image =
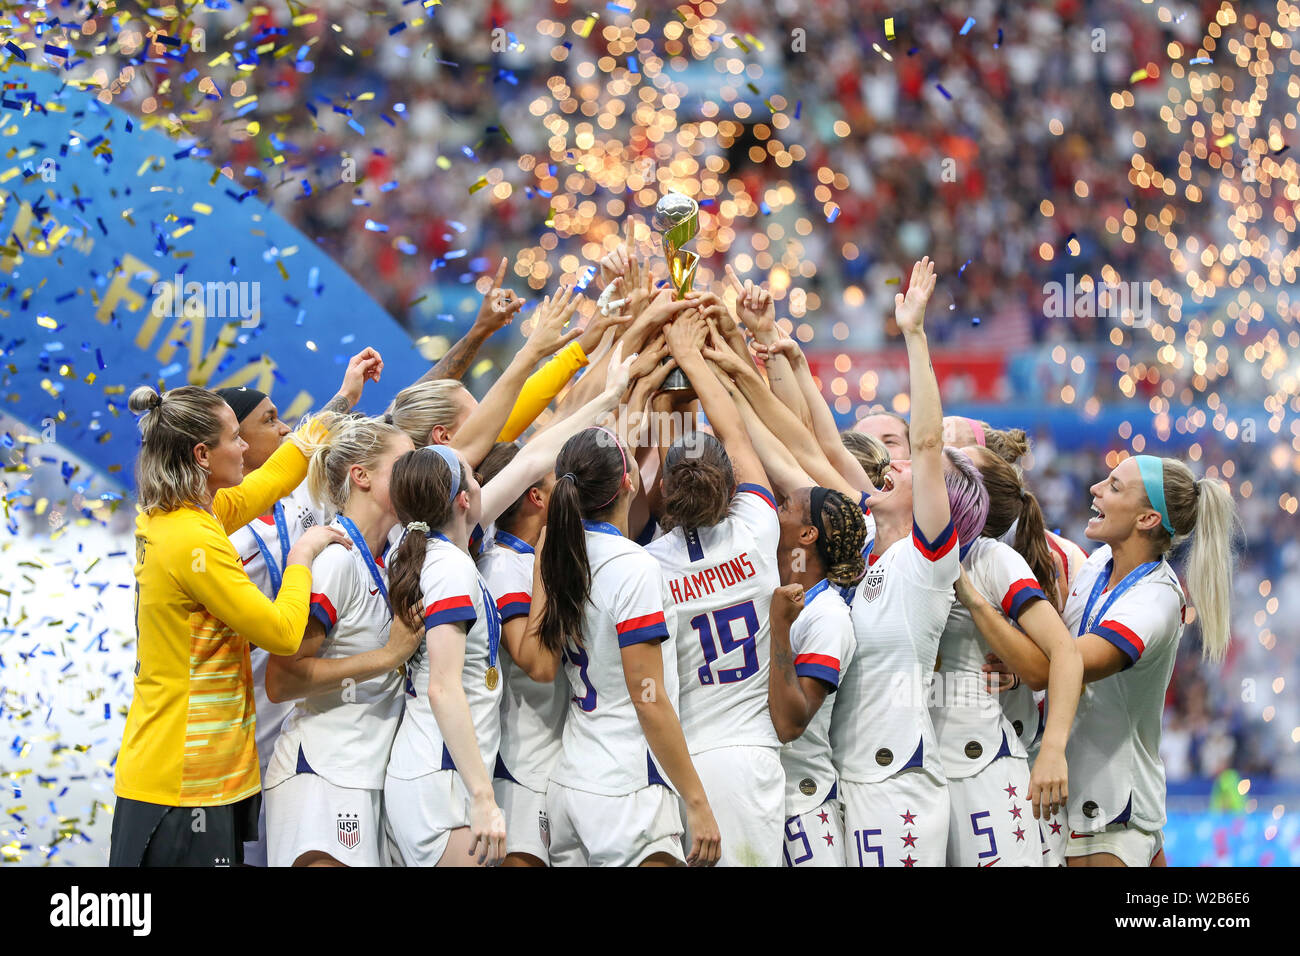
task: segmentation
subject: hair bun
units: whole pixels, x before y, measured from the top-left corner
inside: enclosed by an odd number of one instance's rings
[[[133,390],[128,399],[128,409],[134,414],[138,415],[146,413],[161,406],[163,400],[161,395],[150,386],[142,385]]]

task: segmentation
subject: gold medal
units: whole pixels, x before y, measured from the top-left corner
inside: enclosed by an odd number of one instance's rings
[[[491,691],[496,689],[499,681],[499,674],[498,670],[495,666],[491,666],[486,670],[485,681],[487,689]]]

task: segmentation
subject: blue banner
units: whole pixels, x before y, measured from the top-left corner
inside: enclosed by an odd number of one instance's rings
[[[129,487],[140,434],[125,402],[136,385],[253,386],[271,395],[286,420],[319,407],[337,391],[349,356],[369,345],[379,350],[385,361],[384,381],[398,384],[363,398],[362,411],[381,411],[397,387],[415,380],[427,367],[404,330],[314,243],[273,212],[270,206],[207,163],[200,146],[141,128],[141,121],[41,72],[10,70],[0,106],[0,133],[7,148],[0,169],[0,365],[6,410]]]

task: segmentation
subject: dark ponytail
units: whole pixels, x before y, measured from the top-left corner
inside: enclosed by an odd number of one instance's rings
[[[1016,530],[1013,548],[1026,560],[1050,603],[1057,605],[1057,571],[1047,539],[1044,518],[1036,498],[1025,486],[1017,469],[996,454],[979,455],[977,466],[989,495],[989,511],[982,536],[999,539],[1016,523]]]
[[[393,464],[390,481],[390,501],[402,525],[421,521],[432,531],[441,530],[452,518],[452,475],[447,463],[440,454],[425,448],[404,453]],[[407,530],[389,564],[389,592],[392,611],[413,629],[422,627],[423,601],[421,578],[427,547],[426,532],[421,529]],[[457,463],[460,470],[458,488],[465,489],[464,464]]]
[[[693,432],[674,441],[665,455],[664,468],[664,514],[659,524],[666,530],[680,527],[691,529],[716,525],[725,518],[736,487],[732,465],[724,447],[715,436],[704,432]]]
[[[568,440],[557,457],[555,469],[557,480],[549,498],[545,542],[540,555],[541,576],[547,604],[539,627],[539,642],[549,651],[558,655],[569,638],[580,647],[583,643],[581,628],[584,609],[590,595],[591,575],[582,520],[600,518],[613,510],[626,472],[626,454],[621,445],[607,430],[589,427]]]

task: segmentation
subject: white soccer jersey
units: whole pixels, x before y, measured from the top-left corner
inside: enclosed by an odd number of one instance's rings
[[[842,674],[831,724],[832,754],[840,779],[861,783],[880,782],[909,767],[923,767],[940,781],[944,777],[927,703],[940,638],[955,596],[952,587],[960,571],[956,536],[951,520],[931,543],[914,524],[912,535],[895,543],[870,564],[855,593],[851,613],[856,641],[853,664]]]
[[[1022,742],[1005,713],[998,696],[988,692],[986,676],[981,669],[990,650],[968,610],[960,601],[953,601],[940,642],[937,677],[929,711],[939,740],[941,760],[948,780],[973,776],[999,756],[1027,756]],[[1025,559],[1012,548],[1002,542],[982,537],[973,542],[961,563],[975,589],[1014,623],[1027,605],[1045,596]]]
[[[1091,613],[1095,622],[1084,630],[1108,641],[1124,652],[1130,663],[1119,673],[1084,686],[1066,753],[1071,781],[1068,808],[1068,826],[1079,832],[1095,832],[1111,824],[1126,822],[1152,833],[1165,825],[1165,777],[1159,749],[1164,702],[1185,620],[1186,598],[1176,575],[1163,558],[1155,568],[1108,603],[1110,589],[1096,597]],[[1067,600],[1064,621],[1071,634],[1078,635],[1085,610],[1099,577],[1110,578],[1111,548],[1103,545],[1083,565]]]
[[[622,796],[654,784],[669,785],[651,754],[626,684],[620,649],[635,643],[659,640],[665,686],[645,688],[640,692],[664,695],[676,712],[679,703],[677,656],[673,634],[676,626],[675,611],[657,562],[642,548],[624,537],[612,524],[584,520],[586,550],[591,571],[590,599],[585,607],[582,624],[583,647],[569,643],[564,652],[565,670],[573,693],[563,728],[561,756],[552,773],[552,780],[565,787],[608,796]]]
[[[542,683],[534,681],[514,663],[503,645],[500,653],[502,682],[501,737],[494,777],[516,782],[534,791],[544,792],[553,766],[560,753],[561,730],[569,696],[567,682],[563,679]],[[495,600],[503,624],[518,618],[526,620],[530,611],[535,549],[513,535],[499,530],[495,534],[495,546],[487,548],[478,561],[478,569]]]
[[[772,592],[780,583],[776,560],[780,526],[770,491],[760,485],[740,484],[726,517],[713,527],[687,530],[677,527],[645,548],[658,561],[676,612],[677,667],[680,686],[682,727],[691,754],[726,746],[780,746],[770,716],[767,699],[770,647],[769,612]]]
[[[265,781],[267,789],[299,772],[314,772],[339,788],[382,789],[390,747],[401,715],[401,678],[397,670],[363,681],[344,681],[340,686],[296,702],[283,725]],[[388,640],[390,617],[384,590],[387,586],[383,552],[373,557],[384,587],[373,580],[361,548],[330,544],[318,555],[312,566],[311,614],[324,628],[326,637],[317,656],[321,659],[339,659],[382,648]]]
[[[791,628],[790,641],[796,675],[818,679],[829,685],[827,696],[801,736],[783,746],[780,753],[786,779],[785,815],[790,818],[819,806],[833,795],[836,789],[836,775],[831,756],[830,734],[831,716],[841,675],[850,665],[856,644],[850,610],[845,595],[852,598],[853,588],[840,589],[824,579],[806,592],[804,606]]]
[[[426,637],[407,665],[405,714],[393,745],[387,774],[398,779],[412,779],[440,770],[457,770],[435,718],[428,695],[431,667],[427,633],[440,624],[461,623],[467,624],[462,682],[481,756],[490,773],[495,764],[500,738],[501,686],[499,676],[500,616],[494,601],[469,555],[437,533],[429,537],[420,581],[423,598]],[[488,670],[495,665],[498,671],[495,687],[488,688]]]
[[[329,523],[328,510],[310,498],[305,481],[294,492],[277,502],[272,515],[260,517],[232,533],[230,539],[250,579],[269,599],[274,600],[277,593],[267,561],[268,555],[282,576],[290,549],[308,528]],[[269,654],[259,647],[249,645],[254,690],[256,721],[256,743],[263,774],[271,758],[282,722],[292,708],[292,702],[272,703],[265,694],[265,675]]]

